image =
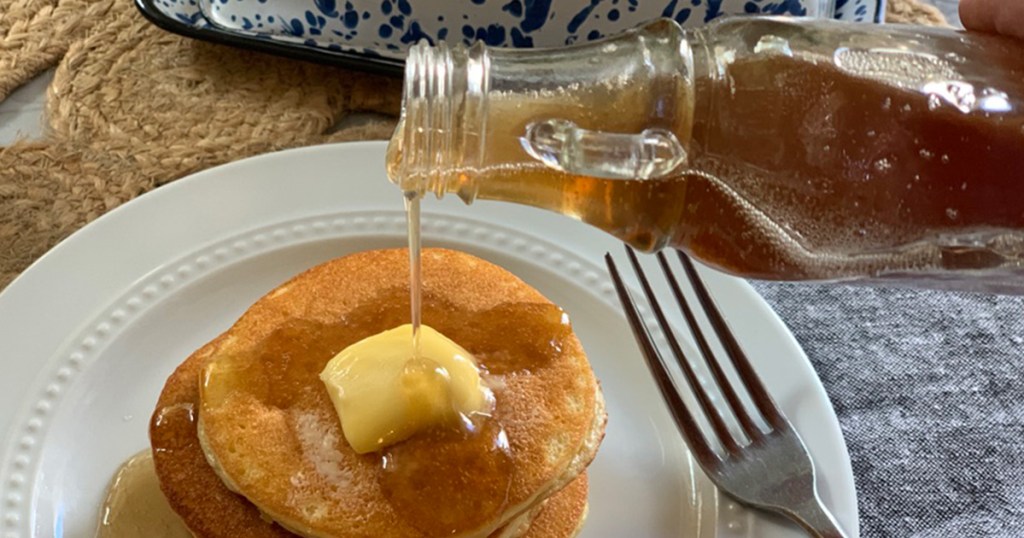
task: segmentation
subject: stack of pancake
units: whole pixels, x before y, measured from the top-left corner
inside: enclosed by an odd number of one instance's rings
[[[345,441],[339,418],[318,375],[330,358],[354,342],[408,322],[408,252],[402,249],[357,253],[312,268],[262,297],[226,332],[194,353],[168,379],[150,423],[150,439],[161,490],[190,531],[198,537],[430,537],[569,537],[578,534],[586,514],[587,480],[585,472],[603,437],[606,417],[601,393],[590,366],[564,312],[511,273],[468,254],[431,248],[423,252],[423,321],[472,353],[494,395],[494,411],[475,423],[473,431],[426,431],[376,453],[359,454]]]

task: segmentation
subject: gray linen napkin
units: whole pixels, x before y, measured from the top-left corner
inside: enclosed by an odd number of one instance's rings
[[[754,285],[790,328],[811,359],[835,407],[849,448],[858,490],[862,537],[886,537],[956,538],[982,536],[1024,538],[1024,298],[910,290],[758,282]]]

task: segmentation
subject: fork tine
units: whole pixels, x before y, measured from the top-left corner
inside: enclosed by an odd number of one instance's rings
[[[727,325],[691,261],[680,251],[679,258],[708,320],[755,404],[775,431],[769,436],[754,427],[758,435],[751,435],[751,443],[738,449],[738,454],[721,457],[715,453],[680,396],[660,352],[651,337],[649,328],[640,317],[635,302],[626,287],[611,255],[606,253],[605,258],[622,306],[649,368],[677,426],[706,475],[724,492],[744,504],[781,514],[800,524],[813,536],[842,538],[846,535],[818,496],[813,462],[805,445],[770,397]],[[664,255],[657,257],[697,339],[704,339]],[[627,248],[627,254],[669,339],[676,338],[667,323],[633,251]],[[719,369],[716,378],[725,394],[732,386],[721,372],[714,354],[705,351],[705,359],[712,370]],[[743,406],[730,401],[737,418],[749,415]],[[685,371],[683,354],[675,353]],[[728,433],[722,439],[734,439]]]
[[[651,372],[679,430],[688,444],[691,450],[702,466],[712,466],[718,461],[718,457],[699,428],[676,389],[669,375],[662,356],[654,344],[647,327],[643,322],[631,297],[623,282],[620,274],[611,254],[606,254],[605,259],[619,298],[635,337]]]
[[[676,361],[679,365],[704,414],[709,421],[716,435],[728,453],[735,453],[741,448],[728,429],[718,410],[714,407],[705,389],[700,383],[692,367],[686,357],[655,295],[646,275],[641,266],[634,250],[627,245],[626,252],[637,276],[643,290],[662,330],[665,335]],[[693,317],[688,307],[684,303],[684,312],[689,317]],[[701,340],[701,352],[706,354],[706,343]]]
[[[718,387],[722,392],[730,408],[738,420],[743,430],[752,441],[764,435],[753,421],[743,405],[731,383],[726,376],[715,354],[711,349],[704,334],[697,321],[688,302],[683,293],[677,279],[669,266],[668,259],[663,253],[659,253],[658,258],[675,297],[684,314],[687,323]],[[694,277],[687,273],[692,283]],[[705,312],[707,308],[702,301]]]
[[[738,343],[711,297],[705,285],[688,256],[681,251],[677,251],[680,260],[687,275],[693,286],[694,291],[723,347],[726,351],[736,370],[741,380],[745,385],[757,409],[772,427],[780,431],[790,428],[789,424],[764,386],[761,380],[752,367],[746,355]]]

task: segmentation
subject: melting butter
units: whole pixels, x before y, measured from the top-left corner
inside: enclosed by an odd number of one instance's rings
[[[99,538],[134,538],[144,536],[150,538],[191,538],[192,534],[170,507],[160,489],[151,452],[147,449],[126,461],[119,469],[112,480],[100,514],[100,521],[95,535]]]
[[[331,359],[320,374],[338,414],[346,440],[359,453],[372,452],[406,439],[418,432],[434,426],[453,424],[474,414],[490,412],[493,406],[493,394],[483,382],[477,364],[471,354],[430,326],[420,326],[418,354],[413,351],[412,326],[407,324],[372,336],[353,344]]]

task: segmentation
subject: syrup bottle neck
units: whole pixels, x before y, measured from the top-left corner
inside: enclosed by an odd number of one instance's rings
[[[528,166],[543,166],[571,174],[610,179],[641,179],[663,177],[685,166],[691,136],[695,58],[693,43],[699,43],[699,33],[685,32],[673,21],[661,20],[607,41],[553,50],[521,50],[489,48],[479,43],[471,47],[419,44],[411,49],[407,60],[401,121],[389,148],[388,176],[406,192],[445,194],[453,191],[468,202],[476,196],[476,182],[496,170]]]

